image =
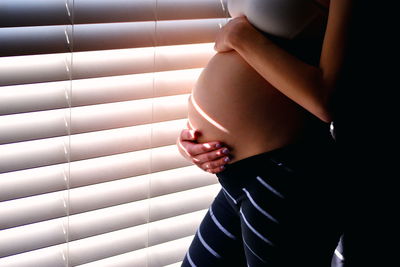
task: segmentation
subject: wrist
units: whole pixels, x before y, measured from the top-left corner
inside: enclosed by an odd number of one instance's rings
[[[258,44],[263,43],[263,45],[267,45],[271,41],[268,39],[252,25],[250,23],[246,18],[242,18],[244,19],[238,22],[238,23],[230,35],[228,39],[228,44],[235,50],[239,53],[245,53],[249,50],[252,50]]]
[[[237,20],[234,26],[228,35],[227,41],[227,45],[233,49],[235,50],[240,49],[243,44],[244,39],[245,41],[246,29],[246,22],[248,21],[243,18]]]

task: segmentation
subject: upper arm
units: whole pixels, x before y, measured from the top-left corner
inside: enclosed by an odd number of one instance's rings
[[[320,61],[320,68],[322,71],[324,83],[328,90],[332,90],[338,77],[340,71],[343,65],[346,49],[350,17],[352,5],[352,0],[331,0],[330,2],[328,20],[327,26],[323,43]]]

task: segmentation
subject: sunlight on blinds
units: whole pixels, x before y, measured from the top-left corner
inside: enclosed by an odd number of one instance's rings
[[[1,0],[0,5],[0,267],[117,266],[179,266],[196,229],[206,210],[219,189],[215,176],[205,173],[185,160],[178,152],[175,143],[180,130],[186,126],[187,104],[192,87],[208,61],[215,53],[213,46],[214,37],[222,24],[226,23],[226,11],[218,0]]]

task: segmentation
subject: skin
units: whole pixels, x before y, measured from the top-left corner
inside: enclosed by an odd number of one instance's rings
[[[248,21],[245,17],[240,17],[230,20],[217,34],[215,45],[215,50],[220,53],[234,50],[265,79],[279,91],[323,121],[329,123],[332,119],[330,108],[330,103],[340,72],[344,59],[346,51],[347,27],[350,17],[352,1],[348,0],[336,0],[329,3],[329,10],[328,21],[323,43],[319,66],[309,65],[293,56],[276,45],[257,31]],[[177,141],[178,148],[181,154],[200,168],[211,173],[217,173],[223,170],[229,156],[229,150],[221,143],[217,141],[200,144],[196,142],[202,133],[188,127],[188,129],[183,129]]]

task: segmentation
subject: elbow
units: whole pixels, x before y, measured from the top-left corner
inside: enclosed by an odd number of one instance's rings
[[[332,94],[333,88],[323,81],[322,77],[322,73],[321,72],[319,76],[316,80],[318,81],[315,86],[313,92],[317,92],[314,96],[314,112],[311,112],[322,121],[326,123],[328,123],[332,122],[333,118],[332,103]]]
[[[333,119],[333,115],[327,105],[325,105],[319,101],[314,101],[311,103],[309,103],[308,107],[305,105],[303,105],[303,109],[304,108],[314,116],[326,123],[330,123]]]
[[[326,123],[330,123],[333,119],[333,117],[331,113],[326,110],[322,110],[320,111],[316,114],[315,115],[321,120]]]
[[[326,123],[330,123],[333,119],[333,115],[331,111],[330,106],[319,98],[313,98],[310,102],[306,103],[305,102],[301,103],[302,102],[298,103],[309,112],[316,117],[322,121]]]
[[[315,106],[314,115],[324,122],[327,123],[328,123],[332,122],[333,118],[333,113],[332,111],[330,97],[321,97],[319,101],[318,100]]]
[[[314,100],[310,103],[310,107],[312,107],[309,111],[315,116],[322,121],[326,123],[330,123],[333,119],[333,114],[330,101],[330,98],[325,96],[326,95],[317,95],[319,96],[314,96]]]

